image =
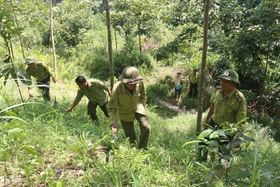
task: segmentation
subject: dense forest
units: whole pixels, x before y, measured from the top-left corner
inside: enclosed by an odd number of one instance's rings
[[[269,0],[145,0],[62,0],[45,1],[38,0],[0,0],[0,56],[1,62],[0,76],[1,80],[0,109],[0,186],[183,186],[279,186],[280,167],[278,162],[280,146],[280,75],[280,2]],[[130,146],[122,136],[118,142],[112,140],[107,117],[101,118],[101,126],[95,126],[89,122],[86,112],[85,100],[71,113],[64,112],[74,98],[77,87],[74,80],[78,75],[103,80],[110,88],[116,81],[126,66],[134,66],[138,68],[146,83],[148,99],[147,108],[153,129],[148,151],[140,151]],[[197,143],[200,136],[196,137],[197,109],[202,106],[204,118],[207,112],[211,93],[201,93],[203,106],[196,99],[188,99],[189,80],[188,75],[197,68],[204,79],[200,81],[200,87],[206,90],[215,85],[218,76],[226,69],[234,69],[239,75],[240,84],[238,88],[245,96],[248,106],[248,120],[244,130],[241,149],[228,149],[233,160],[229,163],[220,163],[218,158],[213,157],[210,162],[202,163],[197,161]],[[39,95],[32,99],[28,98],[25,71],[24,58],[31,56],[51,67],[58,82],[51,85],[52,102],[45,102]],[[173,102],[173,90],[170,82],[177,71],[182,72],[184,85],[182,95],[182,100],[177,106],[186,112],[181,114],[162,106],[159,101]],[[207,27],[207,46],[203,45],[205,29],[205,11],[209,2],[209,15]],[[207,51],[206,70],[202,68],[203,50]],[[96,149],[100,145],[106,145],[111,149],[104,152]],[[233,125],[230,130],[239,128]],[[213,154],[219,151],[214,149]]]

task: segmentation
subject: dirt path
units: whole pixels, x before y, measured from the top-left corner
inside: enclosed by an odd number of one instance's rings
[[[185,114],[186,112],[187,111],[182,109],[178,106],[176,106],[172,104],[165,101],[159,100],[159,103],[173,110],[182,114]]]

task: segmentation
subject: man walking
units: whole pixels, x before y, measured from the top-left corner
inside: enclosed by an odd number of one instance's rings
[[[46,65],[42,63],[38,62],[37,63],[33,57],[28,57],[25,59],[25,63],[28,67],[27,66],[26,71],[29,81],[28,79],[27,84],[30,86],[32,83],[31,76],[32,76],[36,79],[36,83],[39,89],[40,89],[44,99],[47,100],[51,100],[50,93],[50,76],[55,84],[57,80],[55,78],[52,73]],[[32,88],[28,87],[28,91],[30,98],[33,98],[34,96],[31,91],[31,89]]]
[[[195,97],[193,98],[197,97],[197,93],[198,93],[197,89],[198,85],[199,77],[197,74],[197,70],[195,68],[190,76],[189,74],[190,86],[189,95],[188,93],[189,98]]]
[[[140,137],[138,148],[143,149],[147,149],[147,145],[150,132],[151,128],[146,114],[145,105],[147,97],[143,79],[139,74],[138,70],[134,67],[126,67],[123,71],[120,77],[120,81],[115,84],[113,89],[111,98],[107,105],[108,112],[110,119],[110,127],[113,131],[118,129],[117,120],[117,115],[119,118],[122,126],[126,137],[129,138],[130,143],[136,143],[137,140],[134,127],[134,120],[136,119],[139,123],[140,128],[141,132]]]
[[[109,117],[108,116],[108,114],[106,106],[108,99],[106,92],[111,96],[111,92],[102,81],[95,79],[91,79],[88,81],[82,76],[78,76],[75,80],[75,81],[79,88],[75,99],[73,103],[67,110],[69,112],[80,102],[83,96],[86,96],[89,100],[87,108],[88,109],[88,113],[93,122],[99,121],[98,120],[98,118],[96,114],[96,110],[97,106],[99,106],[103,112],[105,116]]]
[[[208,125],[214,128],[220,126],[218,125],[225,122],[232,123],[237,123],[245,119],[247,115],[247,103],[245,98],[243,94],[236,88],[236,84],[240,84],[238,74],[233,70],[225,70],[224,73],[219,76],[221,89],[216,91],[212,96],[210,100],[211,104],[204,124],[207,129],[207,125]],[[202,160],[207,160],[207,152],[202,156]],[[199,153],[202,154],[202,152]]]

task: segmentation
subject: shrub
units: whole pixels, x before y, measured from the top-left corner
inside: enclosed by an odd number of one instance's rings
[[[166,97],[168,93],[169,87],[165,85],[159,83],[155,83],[157,84],[150,85],[147,89],[148,104],[155,103],[157,102],[158,98],[162,98],[161,99]]]
[[[115,73],[117,77],[121,74],[123,69],[126,67],[131,66],[135,66],[135,67],[139,66],[143,66],[147,68],[148,70],[151,66],[151,61],[149,57],[146,54],[142,53],[137,52],[139,51],[134,51],[130,53],[122,52],[118,54],[116,54],[115,58],[114,56]]]

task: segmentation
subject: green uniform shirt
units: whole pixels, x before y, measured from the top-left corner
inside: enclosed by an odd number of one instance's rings
[[[192,74],[190,75],[189,76],[190,83],[194,84],[198,82],[199,81],[199,77],[196,73],[196,75]]]
[[[144,107],[146,102],[147,97],[145,88],[143,82],[137,84],[135,89],[133,90],[133,94],[132,94],[126,89],[124,84],[121,82],[119,82],[114,85],[111,97],[107,105],[107,108],[110,119],[110,124],[117,123],[117,115],[119,116],[120,120],[128,122],[130,122],[134,121],[135,117],[135,113],[146,115],[146,111]]]
[[[98,104],[101,106],[105,104],[108,101],[106,92],[107,88],[105,84],[101,81],[96,79],[91,79],[88,81],[88,89],[86,88],[79,89],[77,93],[76,97],[74,101],[78,103],[83,98],[81,97],[86,96],[90,102],[94,104]]]
[[[52,73],[46,65],[42,63],[35,63],[35,69],[30,69],[32,68],[27,67],[26,72],[29,77],[29,80],[31,80],[30,76],[33,76],[36,80],[37,81],[42,81],[47,78],[52,76]],[[28,83],[30,86],[32,82],[30,81],[28,81]]]
[[[247,114],[247,104],[246,100],[244,96],[240,91],[235,88],[234,89],[228,96],[224,98],[223,95],[223,91],[219,90],[213,94],[210,100],[211,104],[215,105],[214,106],[214,111],[212,117],[213,121],[218,124],[225,122],[234,123],[236,123],[246,118]]]

